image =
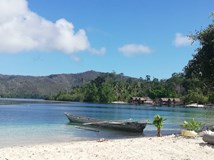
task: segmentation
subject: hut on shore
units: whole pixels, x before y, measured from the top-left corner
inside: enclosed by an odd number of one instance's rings
[[[147,97],[131,97],[131,98],[130,102],[134,104],[144,104],[153,105],[154,103],[154,102],[151,98]]]
[[[156,100],[156,104],[161,105],[159,106],[165,105],[170,106],[174,105],[173,106],[177,105],[181,105],[183,103],[181,99],[179,98],[160,98]]]

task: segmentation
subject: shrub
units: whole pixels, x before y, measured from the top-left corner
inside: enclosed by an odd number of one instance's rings
[[[182,127],[188,130],[197,131],[200,129],[202,124],[200,124],[202,123],[193,119],[195,118],[192,119],[188,121],[184,121]]]
[[[160,137],[161,135],[160,130],[163,126],[163,121],[164,123],[165,119],[163,119],[163,117],[157,114],[157,115],[154,116],[154,119],[152,124],[157,128],[157,136]]]

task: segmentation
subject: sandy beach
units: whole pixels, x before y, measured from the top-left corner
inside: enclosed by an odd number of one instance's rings
[[[30,146],[18,146],[2,148],[0,150],[0,160],[52,160],[80,160],[78,159],[85,160],[140,160],[138,159],[147,160],[151,160],[155,159],[162,160],[209,160],[213,159],[214,153],[214,146],[204,143],[201,137],[193,138],[186,138],[179,136],[171,135],[158,138],[159,137],[147,137],[128,139],[111,140],[97,141],[92,141],[70,142],[66,143],[46,144],[42,144]]]

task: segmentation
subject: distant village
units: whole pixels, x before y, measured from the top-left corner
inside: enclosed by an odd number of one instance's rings
[[[131,97],[130,101],[128,102],[131,104],[145,105],[152,106],[183,106],[188,107],[205,108],[214,108],[213,104],[211,105],[198,104],[198,103],[185,104],[183,100],[179,98],[155,98],[153,101],[151,98],[147,97]]]
[[[177,106],[182,105],[184,104],[182,100],[179,98],[157,98],[154,100],[150,99],[152,98],[146,97],[131,97],[130,102],[130,103],[135,104],[153,105],[157,105],[162,106],[162,105],[171,106]]]

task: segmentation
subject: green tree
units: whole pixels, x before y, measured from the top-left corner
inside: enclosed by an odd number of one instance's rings
[[[99,95],[98,89],[95,82],[93,82],[87,85],[87,86],[83,88],[85,94],[84,94],[85,96],[84,101],[91,102],[99,102],[100,100],[99,96],[98,93]]]
[[[157,136],[160,137],[161,135],[161,129],[163,126],[163,121],[164,123],[165,119],[163,119],[163,117],[157,114],[154,116],[153,124],[157,129]]]
[[[208,101],[208,97],[204,96],[202,92],[201,93],[200,89],[197,89],[197,88],[193,90],[189,90],[186,96],[185,97],[185,102],[187,103],[191,102],[202,103],[206,103]]]
[[[214,93],[210,93],[208,99],[208,101],[214,104]]]
[[[103,83],[99,88],[99,95],[100,101],[98,102],[105,103],[109,103],[115,100],[115,97],[113,89],[111,85],[107,83]]]
[[[188,65],[184,68],[185,76],[188,78],[198,78],[201,82],[206,90],[214,91],[214,24],[211,24],[205,29],[198,32],[194,35],[190,36],[192,37],[194,41],[199,41],[201,47],[197,48],[196,53],[193,57],[193,59],[189,61]]]

